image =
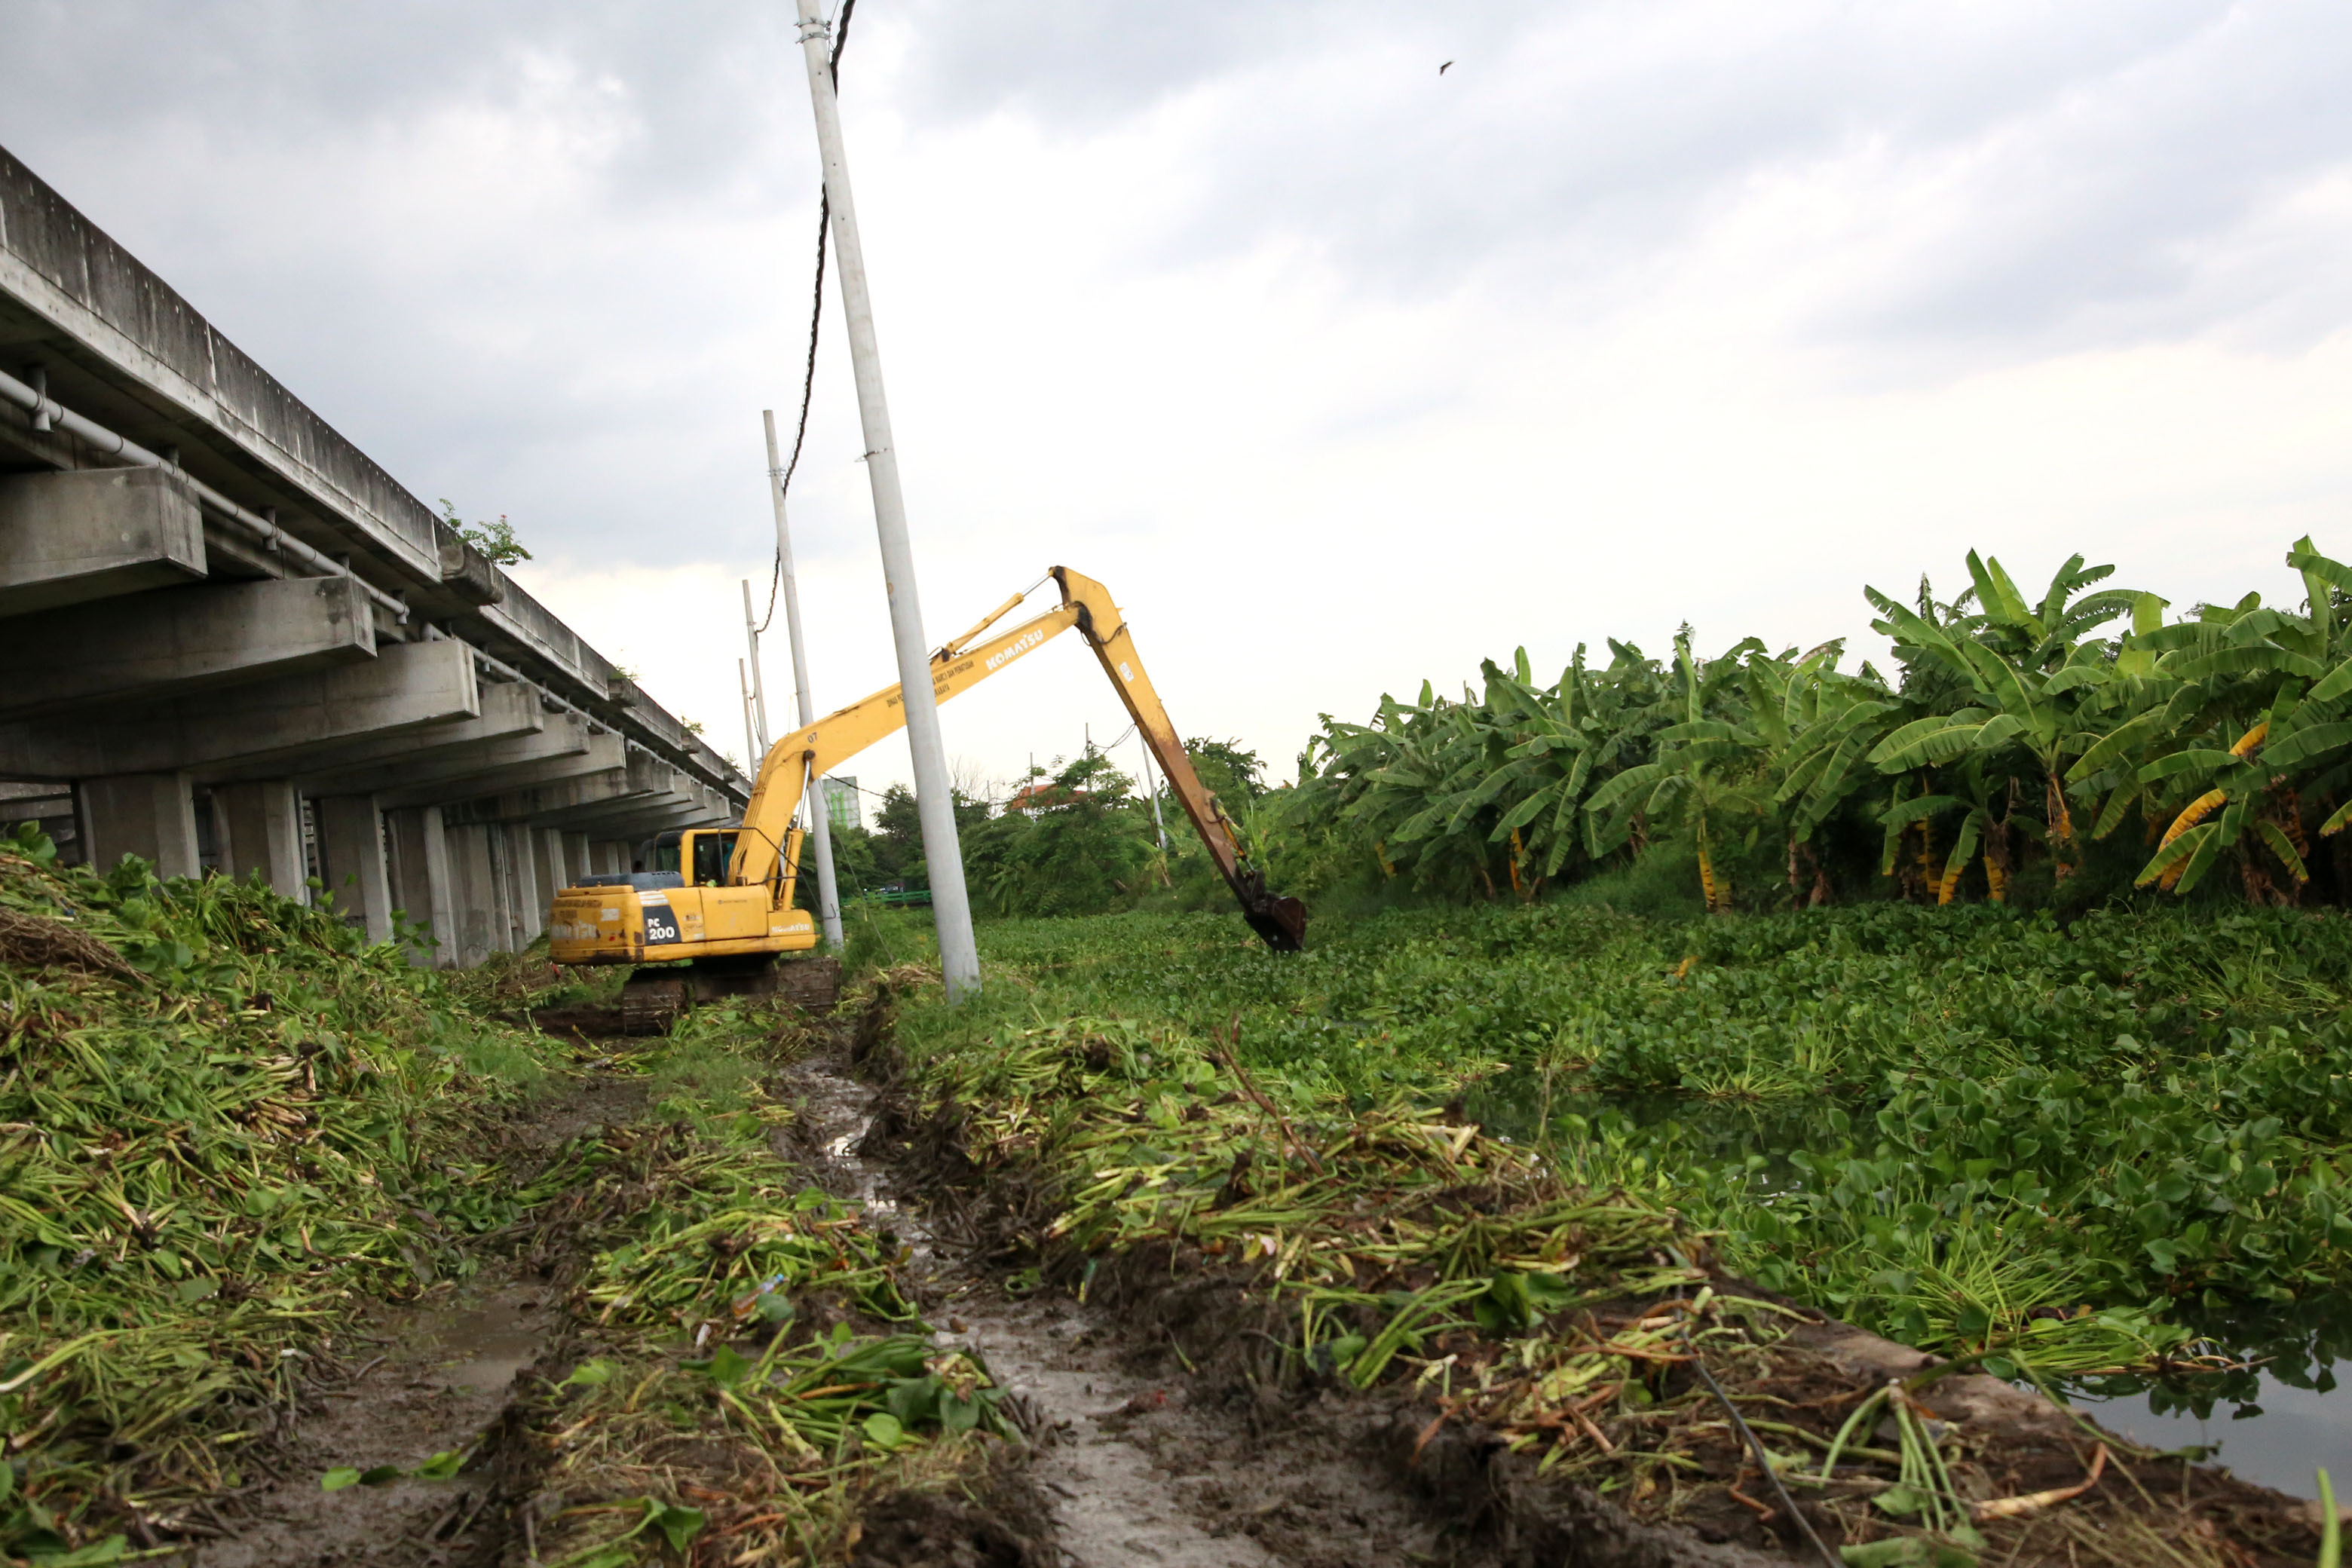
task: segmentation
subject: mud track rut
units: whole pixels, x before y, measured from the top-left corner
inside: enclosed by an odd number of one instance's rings
[[[876,1501],[851,1560],[861,1568],[1369,1568],[1375,1564],[1639,1564],[1643,1568],[1784,1562],[1683,1538],[1605,1542],[1565,1558],[1550,1533],[1463,1532],[1484,1479],[1465,1474],[1452,1489],[1409,1484],[1391,1461],[1398,1444],[1378,1404],[1194,1380],[1150,1314],[1045,1291],[1015,1296],[950,1218],[933,1218],[916,1200],[929,1197],[950,1217],[960,1200],[919,1178],[877,1122],[877,1092],[854,1073],[846,1026],[817,1054],[780,1070],[775,1087],[798,1112],[778,1145],[817,1184],[865,1204],[870,1224],[910,1247],[907,1284],[943,1346],[975,1348],[1004,1385],[1027,1441],[989,1495],[974,1501],[905,1496]],[[387,1310],[336,1347],[346,1376],[314,1394],[266,1464],[272,1477],[212,1516],[219,1530],[187,1559],[201,1568],[292,1568],[302,1563],[393,1568],[536,1568],[530,1461],[506,1447],[522,1440],[518,1412],[541,1376],[561,1374],[569,1257],[488,1262],[480,1275],[408,1309]],[[643,1092],[633,1081],[590,1072],[553,1096],[518,1130],[518,1157],[638,1114]],[[321,1491],[319,1479],[330,1467],[413,1468],[437,1452],[471,1448],[478,1457],[459,1476]]]
[[[1019,1297],[897,1198],[891,1166],[872,1154],[876,1091],[851,1076],[845,1058],[830,1052],[803,1063],[792,1075],[805,1122],[827,1158],[826,1175],[913,1248],[912,1283],[944,1345],[976,1350],[1011,1394],[1032,1448],[1025,1472],[1054,1526],[1054,1549],[1078,1568],[1153,1563],[1173,1568],[1232,1568],[1450,1562],[1435,1526],[1370,1472],[1329,1466],[1328,1454],[1300,1455],[1283,1464],[1257,1440],[1258,1412],[1193,1408],[1181,1382],[1138,1366],[1136,1336],[1108,1312],[1061,1298]]]

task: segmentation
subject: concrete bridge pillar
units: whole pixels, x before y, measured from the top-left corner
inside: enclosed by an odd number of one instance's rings
[[[567,836],[559,829],[532,829],[538,870],[536,918],[543,931],[556,893],[570,884],[572,878]]]
[[[383,818],[373,795],[340,795],[320,798],[314,804],[323,880],[336,900],[335,907],[345,919],[363,930],[370,942],[382,942],[392,938],[392,900],[383,842]]]
[[[570,881],[575,883],[583,876],[591,874],[593,866],[589,837],[586,833],[570,832],[564,835],[564,865]]]
[[[540,934],[544,925],[544,910],[538,895],[541,881],[536,833],[521,824],[502,825],[499,831],[508,851],[509,873],[507,887],[507,906],[512,935],[510,951],[520,952]]]
[[[395,903],[410,921],[427,927],[431,941],[413,947],[411,963],[420,967],[448,967],[457,963],[459,942],[454,878],[441,806],[432,805],[394,810],[384,814],[391,849],[393,887]]]
[[[299,801],[289,780],[280,779],[213,785],[215,814],[226,838],[220,861],[232,877],[242,880],[258,870],[269,887],[282,896],[306,902],[309,897]]]
[[[503,909],[499,902],[490,843],[491,829],[479,824],[444,828],[450,869],[454,912],[453,937],[444,951],[445,961],[467,968],[482,963],[491,952],[502,950],[497,934],[504,929]]]
[[[80,784],[83,811],[91,840],[91,865],[102,872],[112,868],[125,854],[137,855],[150,862],[160,878],[194,877],[201,872],[191,782],[185,772],[112,775],[83,780]]]
[[[491,895],[488,912],[490,951],[515,952],[524,944],[517,940],[518,926],[516,880],[516,853],[513,835],[505,825],[493,823],[483,827],[488,856]]]

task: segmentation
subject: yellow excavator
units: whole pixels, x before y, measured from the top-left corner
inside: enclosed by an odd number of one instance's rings
[[[838,982],[838,960],[778,961],[818,946],[813,915],[794,906],[803,832],[793,825],[812,782],[903,725],[902,688],[894,684],[776,742],[762,761],[741,826],[666,834],[643,870],[586,879],[555,895],[550,921],[551,957],[559,964],[688,965],[641,969],[625,985],[621,1007],[628,1028],[657,1029],[694,1002],[728,994],[780,994],[805,1005],[829,1005]],[[1018,593],[931,656],[934,700],[943,702],[1001,672],[1064,631],[1076,627],[1108,674],[1174,794],[1240,903],[1247,924],[1276,952],[1301,948],[1307,910],[1299,900],[1270,894],[1241,834],[1199,778],[1143,668],[1121,613],[1101,584],[1058,565],[1048,574],[1062,592],[1060,606],[990,637],[983,636],[1027,596]]]

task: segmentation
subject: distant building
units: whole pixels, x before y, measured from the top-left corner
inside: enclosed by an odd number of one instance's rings
[[[863,830],[862,798],[856,776],[829,774],[824,781],[825,800],[831,824],[836,828]]]

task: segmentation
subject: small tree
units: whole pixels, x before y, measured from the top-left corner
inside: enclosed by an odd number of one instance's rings
[[[441,498],[441,520],[495,565],[504,566],[532,559],[532,553],[520,542],[507,516],[503,513],[494,521],[465,522],[448,498]]]

